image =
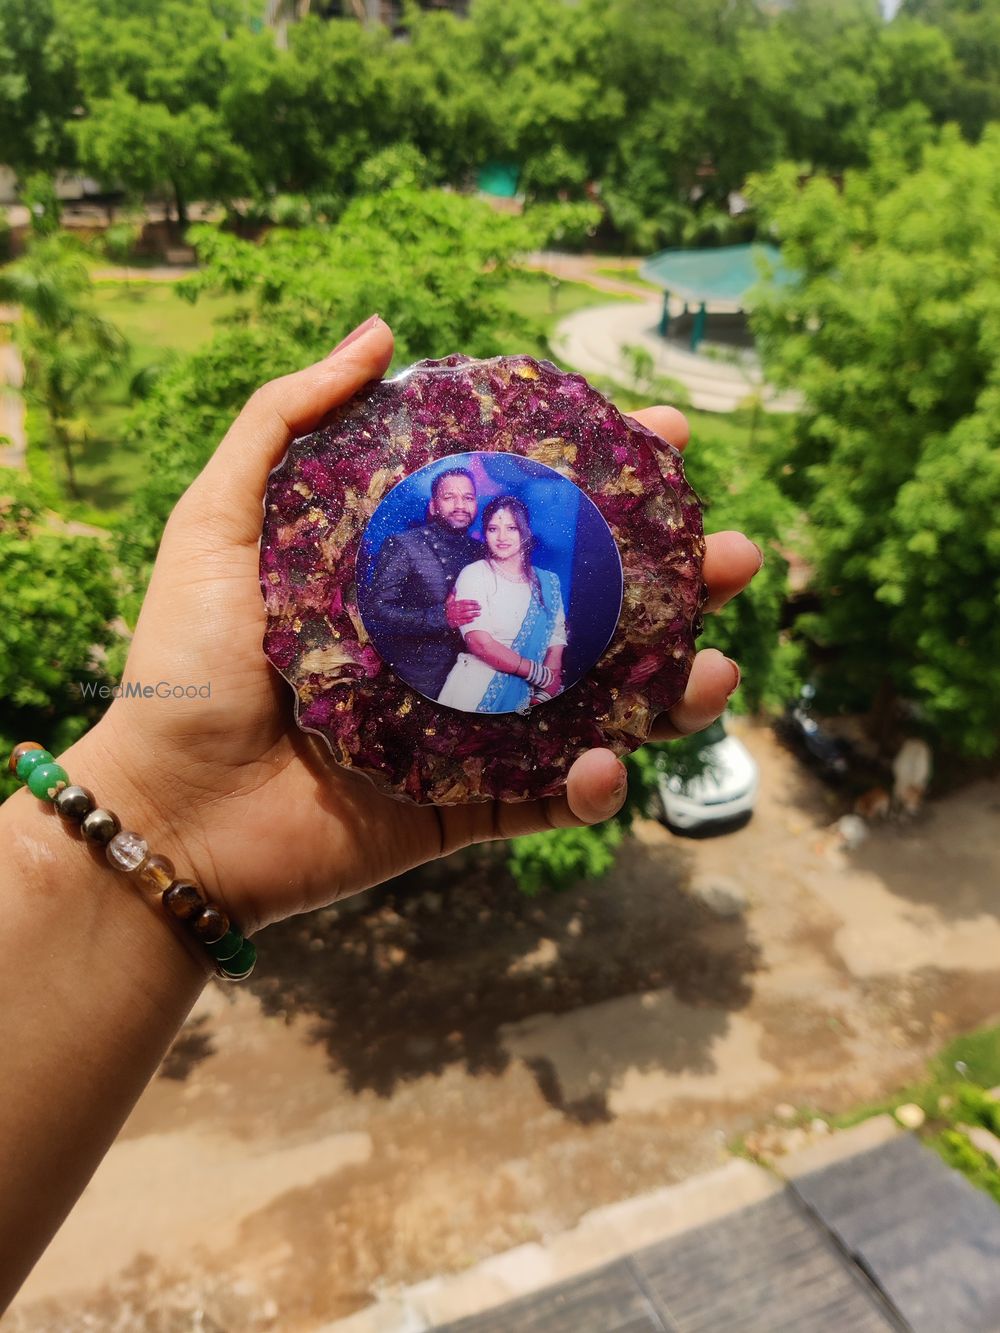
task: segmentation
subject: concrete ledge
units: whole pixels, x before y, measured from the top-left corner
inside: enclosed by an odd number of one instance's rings
[[[890,1114],[882,1114],[813,1142],[778,1159],[775,1164],[784,1178],[794,1180],[853,1156],[874,1149],[906,1132],[899,1125]]]
[[[733,1159],[717,1170],[584,1214],[577,1226],[540,1243],[529,1243],[484,1260],[461,1274],[437,1277],[392,1293],[349,1318],[325,1325],[317,1333],[425,1333],[436,1326],[476,1314],[608,1263],[628,1253],[663,1240],[764,1199],[784,1188],[770,1172],[745,1160]]]
[[[428,1325],[413,1312],[408,1311],[402,1299],[392,1298],[369,1306],[354,1315],[317,1328],[314,1333],[427,1333]]]

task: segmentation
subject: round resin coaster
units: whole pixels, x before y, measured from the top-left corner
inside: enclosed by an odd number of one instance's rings
[[[572,760],[596,745],[626,754],[647,740],[652,719],[680,700],[690,670],[704,601],[702,513],[676,450],[620,412],[582,378],[526,356],[479,360],[453,356],[417,364],[390,380],[369,384],[313,434],[294,441],[267,485],[259,563],[268,616],[264,652],[295,690],[297,725],[324,738],[338,762],[367,774],[385,791],[422,803],[527,799],[561,792]]]

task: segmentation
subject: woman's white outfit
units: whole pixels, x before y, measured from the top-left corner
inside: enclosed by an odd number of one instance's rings
[[[460,628],[464,639],[473,631],[484,631],[502,645],[511,647],[518,635],[530,605],[532,588],[529,582],[514,582],[496,573],[487,560],[479,560],[461,569],[455,584],[456,600],[473,600],[480,604],[480,615]],[[471,653],[461,652],[438,697],[440,704],[475,713],[497,670]],[[561,599],[547,648],[567,644],[565,617]],[[556,584],[556,580],[550,576],[542,581]]]

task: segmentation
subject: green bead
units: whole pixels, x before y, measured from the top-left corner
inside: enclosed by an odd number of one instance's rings
[[[69,783],[68,773],[59,765],[51,761],[34,767],[28,775],[27,784],[31,792],[40,799],[52,801],[61,789],[65,788]]]
[[[245,940],[242,946],[232,958],[220,963],[220,969],[225,979],[240,980],[250,975],[256,962],[256,949],[252,942]]]
[[[18,762],[15,770],[17,778],[23,782],[27,782],[30,774],[39,764],[50,764],[54,762],[54,756],[46,750],[33,750],[22,755]]]
[[[221,963],[233,958],[239,951],[245,942],[242,936],[238,931],[230,929],[220,940],[204,946],[209,954]]]

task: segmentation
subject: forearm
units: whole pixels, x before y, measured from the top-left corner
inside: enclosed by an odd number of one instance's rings
[[[494,669],[508,674],[526,677],[530,666],[530,661],[510,648],[500,643],[485,631],[475,631],[466,637],[465,645],[467,650]]]
[[[3,1027],[3,1094],[0,1098],[0,1310],[5,1308],[87,1183],[176,1034],[210,973],[174,930],[159,905],[144,899],[136,884],[107,865],[103,849],[88,843],[47,804],[21,789],[0,808],[0,881],[4,891],[0,916],[0,1011]],[[171,856],[170,838],[158,837],[140,793],[115,772],[113,750],[99,728],[58,757],[73,782],[90,787],[100,804],[115,811],[124,825],[149,838],[152,850]]]

